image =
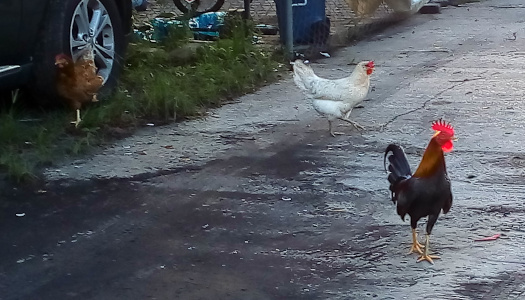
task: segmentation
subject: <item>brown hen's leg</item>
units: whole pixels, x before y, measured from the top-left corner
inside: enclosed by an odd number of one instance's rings
[[[77,109],[76,112],[76,121],[75,121],[71,123],[75,124],[76,129],[77,128],[82,120],[81,121],[80,114],[80,109]]]
[[[430,236],[428,233],[426,236],[426,240],[424,252],[422,254],[417,260],[417,262],[420,262],[424,260],[430,262],[428,263],[434,264],[433,259],[440,259],[440,257],[438,256],[433,255],[429,255],[429,240]]]
[[[416,252],[420,254],[423,254],[422,247],[423,249],[423,245],[420,244],[417,239],[417,233],[415,228],[412,228],[412,245],[408,254],[410,254]]]

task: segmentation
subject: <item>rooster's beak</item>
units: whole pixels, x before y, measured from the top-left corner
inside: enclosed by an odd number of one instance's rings
[[[457,138],[459,137],[453,136],[451,140],[455,142],[459,139]]]

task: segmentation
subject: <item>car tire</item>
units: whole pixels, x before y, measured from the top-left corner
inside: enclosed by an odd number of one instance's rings
[[[224,4],[225,0],[216,0],[211,6],[204,9],[198,9],[191,14],[190,17],[195,17],[205,13],[211,12],[215,12],[221,9]],[[183,3],[184,0],[173,0],[174,5],[183,13],[186,14],[190,13],[190,8],[189,10],[188,5]]]
[[[61,52],[71,56],[74,49],[71,43],[73,39],[77,39],[79,30],[75,22],[78,22],[77,8],[85,4],[92,19],[94,9],[90,11],[90,6],[101,9],[109,17],[110,23],[95,39],[102,38],[112,34],[112,49],[113,57],[111,67],[103,69],[98,62],[103,55],[95,55],[99,74],[105,78],[104,86],[99,93],[102,100],[113,91],[117,84],[123,65],[123,57],[127,44],[122,24],[122,19],[115,1],[111,0],[50,0],[39,41],[36,48],[33,72],[33,78],[30,87],[38,104],[51,105],[60,103],[56,88],[56,75],[55,56]],[[74,32],[76,27],[78,32]]]

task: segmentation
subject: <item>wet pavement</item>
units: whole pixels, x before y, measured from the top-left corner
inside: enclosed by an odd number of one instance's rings
[[[312,65],[321,75],[336,78],[349,73],[351,60],[375,59],[376,67],[369,99],[351,117],[370,128],[360,133],[342,123],[337,130],[346,132],[347,136],[329,137],[326,120],[320,120],[292,83],[290,74],[284,80],[212,112],[207,119],[160,127],[148,128],[84,160],[75,161],[47,171],[48,185],[39,189],[8,189],[1,193],[0,299],[419,299],[523,299],[525,295],[525,205],[523,199],[525,155],[522,150],[524,142],[525,32],[522,4],[517,0],[481,2],[445,9],[441,15],[420,15]],[[416,263],[416,255],[406,255],[410,245],[410,225],[398,217],[390,200],[382,153],[390,141],[403,145],[414,169],[431,135],[430,121],[443,116],[454,125],[459,139],[446,159],[453,186],[454,202],[450,213],[440,217],[433,231],[430,249],[442,257],[433,264]],[[479,242],[475,239],[501,234],[498,240]],[[377,125],[388,123],[383,131],[377,130]],[[425,221],[418,228],[423,232]]]

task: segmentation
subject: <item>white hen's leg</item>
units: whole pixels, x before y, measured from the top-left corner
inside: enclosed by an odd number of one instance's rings
[[[329,132],[332,137],[335,137],[335,135],[332,129],[332,120],[328,119],[329,127]]]
[[[356,122],[349,119],[345,117],[346,118],[341,118],[341,120],[345,121],[353,125],[357,130],[361,129],[365,129],[365,128]]]
[[[336,137],[336,135],[344,135],[344,133],[342,132],[335,132],[333,131],[332,122],[334,121],[329,119],[328,121],[329,123],[329,128],[330,134],[332,137]]]

